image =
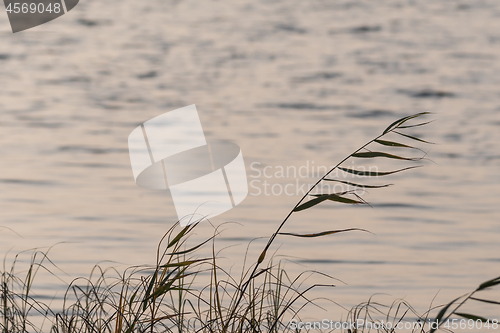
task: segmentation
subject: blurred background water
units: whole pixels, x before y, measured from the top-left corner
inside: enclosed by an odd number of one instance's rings
[[[331,166],[381,132],[393,119],[425,110],[435,112],[433,124],[410,132],[439,144],[427,147],[432,164],[387,179],[397,186],[371,191],[366,198],[375,208],[327,204],[294,215],[285,228],[285,232],[312,232],[353,227],[363,228],[375,233],[347,233],[312,240],[278,237],[273,249],[290,260],[286,265],[291,275],[313,268],[346,282],[333,289],[312,291],[310,297],[324,296],[346,307],[362,302],[375,293],[387,293],[386,301],[403,297],[422,313],[438,292],[435,304],[451,300],[485,280],[499,275],[500,254],[500,187],[500,3],[496,1],[257,1],[83,0],[70,13],[48,24],[12,35],[6,14],[0,15],[0,171],[0,224],[17,232],[2,229],[2,253],[9,251],[7,264],[18,251],[57,244],[49,256],[65,273],[54,270],[66,283],[76,276],[87,276],[95,263],[119,267],[154,262],[157,242],[177,218],[169,193],[142,189],[134,184],[128,155],[127,136],[136,126],[155,116],[185,105],[196,104],[208,140],[236,142],[242,149],[250,180],[266,181],[250,166],[257,161],[261,166]],[[249,240],[270,235],[301,196],[268,196],[252,194],[236,208],[212,220],[214,226],[230,220],[239,224],[227,224],[216,245],[223,249],[221,264],[238,272]],[[303,316],[316,319],[345,317],[346,311],[336,305],[319,300],[327,311],[307,310]],[[41,274],[38,294],[62,297],[61,281]],[[210,236],[214,229],[207,223],[199,226],[193,244]],[[266,240],[257,240],[250,247],[248,258],[257,258]],[[296,183],[296,178],[290,177],[266,179],[270,184]],[[312,183],[315,175],[299,180],[300,184]],[[326,282],[324,278],[312,277],[309,283]]]

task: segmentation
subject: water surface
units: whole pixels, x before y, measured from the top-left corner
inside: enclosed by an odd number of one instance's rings
[[[29,248],[56,245],[51,251],[51,258],[65,273],[57,273],[65,281],[84,275],[98,262],[114,266],[153,263],[156,245],[162,234],[175,222],[176,214],[169,194],[139,188],[134,183],[127,150],[127,135],[142,122],[175,108],[196,104],[208,140],[236,142],[242,149],[250,179],[264,181],[251,166],[322,166],[331,166],[375,136],[396,118],[429,109],[439,121],[411,132],[439,145],[425,147],[434,163],[390,178],[393,187],[370,191],[366,198],[374,207],[348,207],[333,203],[295,214],[285,228],[287,232],[310,232],[353,227],[368,229],[374,234],[357,232],[310,240],[279,237],[273,249],[287,256],[290,275],[314,268],[345,282],[334,289],[313,291],[310,297],[325,296],[348,308],[378,293],[387,293],[386,301],[403,297],[422,313],[439,291],[435,304],[449,300],[475,287],[478,283],[499,275],[500,115],[500,4],[496,1],[461,2],[457,1],[236,1],[231,2],[92,0],[82,1],[71,13],[43,26],[12,35],[6,15],[1,15],[0,70],[0,155],[0,222],[23,237],[2,229],[2,251],[13,254]],[[251,195],[235,209],[212,220],[214,226],[230,220],[217,244],[220,248],[233,246],[222,254],[221,264],[238,271],[250,239],[269,236],[300,196]],[[319,301],[329,312],[310,310],[303,315],[315,319],[345,317],[346,311],[329,302]],[[41,295],[61,294],[60,281],[40,276]],[[208,223],[200,226],[193,243],[208,237],[214,231]],[[272,184],[296,183],[295,177],[266,179]],[[257,258],[263,240],[254,242],[247,255]],[[298,183],[314,183],[314,174]],[[326,281],[313,276],[310,283]]]

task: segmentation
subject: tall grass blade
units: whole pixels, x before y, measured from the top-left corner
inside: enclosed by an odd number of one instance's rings
[[[362,204],[365,202],[355,200],[341,196],[342,195],[332,194],[327,194],[327,200],[335,201],[337,202],[349,204]],[[322,196],[320,195],[311,195],[314,196]]]
[[[396,127],[402,129],[406,128],[410,128],[422,126],[429,124],[435,121],[433,120],[431,121],[425,122],[417,124],[412,125],[400,126]]]
[[[401,118],[395,121],[388,126],[383,132],[383,134],[386,134],[398,126],[401,125],[407,121],[421,116],[426,114],[430,114],[430,112],[422,112],[420,113],[419,113]]]
[[[212,236],[203,242],[197,245],[186,250],[174,252],[173,253],[169,253],[169,255],[180,255],[190,253],[195,251],[213,239],[216,236]]]
[[[360,158],[370,158],[381,157],[403,160],[414,161],[419,159],[402,157],[400,156],[382,152],[360,152],[362,153],[358,153],[352,154],[353,157]]]
[[[498,305],[500,305],[500,302],[496,301],[489,300],[483,299],[472,297],[469,299],[485,303],[493,304]]]
[[[487,322],[490,321],[490,320],[480,316],[470,314],[462,313],[455,312],[455,315],[462,317],[466,319],[471,319],[475,321]]]
[[[375,142],[382,145],[392,147],[396,147],[409,148],[418,149],[418,148],[404,144],[392,141],[383,140],[379,139],[374,140],[374,142]]]
[[[499,285],[500,283],[500,277],[496,277],[498,278],[492,279],[483,283],[478,287],[477,291],[483,290],[487,288],[494,287],[492,286]]]
[[[413,166],[409,167],[393,171],[384,172],[372,171],[363,171],[350,168],[347,168],[339,167],[339,169],[349,173],[354,174],[360,176],[373,176],[375,177],[388,175],[392,174],[411,169],[420,167],[422,166]]]
[[[396,133],[402,136],[418,141],[429,144],[434,144],[436,143],[429,142],[414,136],[409,135],[396,131],[393,132]]]
[[[185,227],[177,234],[172,241],[171,240],[167,246],[168,249],[174,245],[179,242],[179,241],[186,233],[190,227],[190,225],[189,225]]]
[[[162,268],[176,267],[180,267],[192,265],[192,264],[204,261],[211,260],[213,259],[211,258],[203,258],[205,259],[189,260],[181,262],[171,263],[170,263],[158,266]]]
[[[298,237],[302,237],[309,238],[318,237],[344,232],[354,231],[358,231],[369,232],[368,230],[357,228],[349,228],[347,229],[337,230],[320,232],[318,233],[301,234],[291,233],[278,233],[281,235],[286,235]]]
[[[328,195],[323,195],[319,197],[318,197],[307,202],[303,204],[302,204],[294,209],[295,212],[304,210],[312,207],[328,199]]]
[[[437,322],[440,323],[446,313],[446,311],[462,297],[458,297],[449,303],[443,308],[440,311],[436,317],[435,321],[433,322]],[[432,328],[430,331],[430,333],[434,333],[438,328]]]
[[[323,194],[321,195],[311,195],[313,196],[317,196],[316,198],[306,202],[306,203],[300,205],[293,210],[296,211],[301,211],[312,207],[324,201],[329,200],[330,200],[342,203],[355,204],[360,204],[363,202],[343,197],[339,195],[333,194]]]
[[[339,180],[335,179],[323,179],[326,181],[333,181],[345,184],[353,187],[364,188],[371,188],[373,189],[378,188],[382,188],[392,186],[393,184],[376,185],[372,185],[358,184],[346,181]]]

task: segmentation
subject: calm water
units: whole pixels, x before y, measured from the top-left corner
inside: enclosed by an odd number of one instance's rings
[[[284,230],[288,232],[312,232],[352,227],[365,228],[373,233],[351,233],[310,240],[280,237],[273,248],[278,255],[289,256],[288,270],[292,276],[306,269],[316,269],[346,282],[333,290],[312,292],[311,296],[325,296],[347,307],[367,300],[374,293],[388,293],[380,299],[388,302],[403,297],[423,313],[437,292],[436,304],[447,301],[500,274],[500,174],[500,3],[496,1],[327,1],[174,1],[86,0],[64,17],[40,27],[12,35],[5,13],[0,16],[0,133],[0,224],[15,231],[1,230],[3,254],[13,247],[8,258],[25,249],[59,244],[51,250],[51,258],[64,272],[56,273],[65,281],[87,274],[96,262],[114,266],[153,263],[158,239],[175,222],[176,214],[168,193],[141,189],[133,183],[126,138],[137,125],[157,115],[190,104],[196,104],[208,140],[236,142],[242,149],[250,180],[286,185],[297,181],[293,176],[265,179],[251,165],[278,167],[331,166],[372,138],[398,117],[426,110],[434,112],[435,123],[411,132],[439,144],[426,147],[433,162],[423,162],[427,166],[387,179],[397,186],[371,191],[366,197],[375,208],[326,204],[294,215]],[[270,235],[300,196],[270,196],[250,195],[240,206],[212,220],[215,225],[231,220],[217,243],[219,248],[231,247],[222,252],[221,264],[238,272],[249,240]],[[319,301],[328,311],[309,310],[305,317],[338,319],[347,312],[331,303]],[[41,295],[63,294],[58,280],[41,275]],[[200,225],[193,243],[212,235],[212,226]],[[264,244],[264,239],[251,244],[249,258],[257,257]],[[314,182],[312,167],[309,176],[298,180],[299,185]],[[309,283],[330,281],[312,276]]]

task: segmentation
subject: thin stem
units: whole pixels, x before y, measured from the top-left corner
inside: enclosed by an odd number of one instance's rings
[[[377,140],[389,133],[393,131],[393,128],[391,130],[376,137],[368,142],[346,157],[340,162],[323,175],[306,193],[298,202],[281,223],[277,229],[270,238],[264,249],[261,254],[248,279],[242,286],[240,290],[240,294],[236,302],[226,323],[223,328],[224,333],[227,329],[229,323],[234,316],[234,314],[244,295],[249,284],[254,277],[257,270],[259,266],[263,261],[265,257],[267,251],[270,247],[278,234],[284,225],[288,220],[295,210],[313,190],[320,182],[324,180],[326,176],[327,176],[336,169],[353,155],[357,153],[376,140]]]

